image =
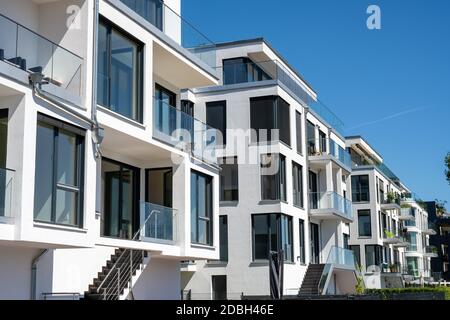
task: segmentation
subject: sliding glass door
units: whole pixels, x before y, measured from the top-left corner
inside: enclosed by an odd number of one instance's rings
[[[138,203],[139,195],[138,196],[139,184],[139,169],[110,160],[102,159],[103,204],[102,236],[127,239],[131,239],[135,230],[139,229]]]

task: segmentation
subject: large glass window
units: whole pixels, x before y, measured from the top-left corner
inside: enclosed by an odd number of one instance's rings
[[[102,161],[102,187],[103,209],[101,232],[102,236],[126,239],[132,239],[134,231],[138,230],[140,222],[138,211],[139,191],[139,169],[133,167],[116,161],[103,158]]]
[[[225,262],[229,261],[228,260],[228,217],[226,216],[220,216],[219,219],[219,229],[220,249],[220,261]]]
[[[244,57],[240,58],[227,59],[223,60],[223,84],[225,85],[259,81],[270,80],[271,78],[267,73],[263,71],[259,65],[248,58]]]
[[[98,95],[97,102],[102,106],[133,120],[142,122],[142,92],[141,88],[143,71],[142,68],[142,44],[117,29],[104,19],[101,19],[99,26],[98,43],[98,68],[97,81]]]
[[[290,125],[289,104],[279,97],[277,96],[267,96],[263,97],[250,98],[251,120],[251,128],[256,131],[256,136],[252,136],[252,140],[256,142],[260,142],[273,141],[277,137],[273,136],[272,130],[279,130],[279,140],[290,146]]]
[[[302,166],[292,161],[293,188],[293,199],[294,205],[302,208],[304,207],[303,188],[303,170]]]
[[[238,182],[238,168],[237,157],[230,157],[228,158],[222,158],[220,166],[221,167],[220,178],[220,201],[239,201]]]
[[[292,217],[287,216],[280,214],[257,214],[252,216],[253,250],[253,260],[264,260],[269,258],[269,251],[278,251],[283,248],[284,256],[285,261],[293,261],[292,232]]]
[[[134,11],[153,25],[162,31],[163,31],[163,0],[120,0],[125,4]]]
[[[222,146],[226,145],[226,101],[217,101],[213,102],[206,102],[206,123],[211,127],[217,129],[221,133],[221,137],[223,141],[218,141],[216,145],[222,145]]]
[[[371,237],[371,215],[370,210],[358,210],[358,235],[361,237]]]
[[[357,176],[352,176],[352,201],[355,202],[366,202],[370,201],[369,186],[369,176],[367,175],[355,175]]]
[[[304,220],[300,219],[299,220],[299,246],[300,252],[299,260],[300,258],[300,263],[304,264],[306,263],[305,256],[305,224]]]
[[[213,194],[212,192],[213,188],[212,184],[213,180],[212,177],[203,174],[193,170],[191,172],[191,242],[196,244],[213,245]]]
[[[34,220],[44,222],[67,225],[78,226],[82,226],[82,207],[83,199],[82,194],[84,167],[84,139],[85,131],[43,115],[38,115],[36,151],[35,186],[34,209]]]
[[[349,249],[353,251],[356,261],[359,267],[360,266],[361,266],[360,248],[360,245],[351,245],[350,244]]]
[[[299,154],[303,154],[303,146],[302,123],[302,116],[300,112],[296,111],[296,137],[297,151]]]
[[[366,266],[366,269],[371,266],[373,265],[380,266],[380,265],[382,261],[382,246],[376,245],[365,245]]]
[[[286,201],[286,160],[284,155],[278,154],[265,154],[261,156],[261,182],[262,200],[277,200]]]

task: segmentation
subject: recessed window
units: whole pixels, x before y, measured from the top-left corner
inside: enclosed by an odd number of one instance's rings
[[[98,62],[97,85],[98,92],[97,103],[123,116],[142,123],[142,82],[143,77],[142,58],[143,45],[139,42],[112,25],[112,24],[103,18],[100,21],[98,35]]]
[[[228,217],[226,216],[220,216],[219,219],[219,229],[220,249],[220,261],[223,262],[227,262],[228,260]]]
[[[225,85],[260,81],[269,80],[272,78],[265,72],[264,72],[260,66],[275,66],[272,62],[270,65],[267,62],[257,63],[254,62],[248,58],[244,57],[240,58],[227,59],[223,60],[223,84]]]
[[[287,216],[280,214],[256,214],[252,216],[253,252],[253,260],[268,260],[270,251],[278,251],[283,248],[284,256],[285,261],[293,261],[292,230],[292,217]]]
[[[222,146],[226,145],[226,101],[217,101],[213,102],[206,102],[206,121],[207,125],[213,128],[218,130],[221,134],[221,138],[216,144]]]
[[[262,200],[277,200],[286,201],[286,159],[284,155],[280,154],[265,154],[261,156],[261,182]]]
[[[221,167],[220,176],[220,201],[238,201],[239,199],[238,184],[239,186],[238,175],[238,168],[237,157],[230,157],[228,158],[222,158],[220,166]]]
[[[163,31],[163,0],[119,0],[122,2],[142,17],[160,30]]]
[[[369,176],[367,175],[358,175],[356,176],[352,176],[352,201],[355,202],[369,202],[370,200],[369,187]]]
[[[379,267],[382,262],[382,258],[383,254],[382,250],[382,246],[376,245],[365,245],[365,249],[366,267],[367,268],[374,265]]]
[[[289,104],[278,96],[268,96],[264,97],[250,98],[251,120],[251,128],[254,130],[256,135],[252,135],[252,141],[255,142],[281,141],[290,147],[290,118],[289,112],[290,107]],[[278,138],[276,135],[274,130],[278,130]]]
[[[65,225],[78,226],[82,226],[82,211],[83,201],[82,190],[84,178],[84,149],[85,131],[43,115],[38,115],[36,151],[35,186],[34,209],[34,220],[44,222]]]
[[[302,137],[303,139],[302,132],[302,116],[300,112],[296,111],[296,137],[297,151],[299,154],[303,154],[303,142]]]
[[[302,208],[304,207],[303,188],[303,170],[302,166],[294,162],[292,162],[292,166],[293,186],[293,199],[294,205]]]
[[[200,244],[212,246],[213,244],[213,189],[212,185],[213,181],[212,177],[203,174],[193,170],[191,172],[191,242],[195,244]]]
[[[300,219],[299,220],[299,251],[300,255],[299,257],[300,263],[304,264],[306,263],[305,256],[305,224],[304,220]]]
[[[358,210],[358,235],[361,237],[371,237],[371,221],[370,210]]]
[[[350,244],[349,249],[353,251],[354,256],[359,267],[360,266],[361,266],[360,248],[360,245],[351,245]]]

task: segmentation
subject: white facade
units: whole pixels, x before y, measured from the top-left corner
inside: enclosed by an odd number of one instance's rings
[[[42,1],[0,1],[0,54],[0,106],[7,135],[0,140],[2,152],[5,156],[0,165],[11,170],[2,169],[1,203],[0,222],[0,277],[3,283],[13,282],[15,286],[1,286],[0,297],[6,299],[43,299],[62,292],[83,296],[117,248],[147,251],[147,258],[143,259],[139,278],[134,281],[133,295],[134,299],[180,299],[179,261],[189,259],[216,259],[218,255],[218,170],[212,157],[199,157],[183,150],[177,145],[155,138],[159,129],[154,124],[165,125],[167,120],[155,121],[156,108],[180,108],[180,89],[217,84],[214,71],[200,58],[181,46],[180,0],[164,1],[162,31],[118,0],[99,0],[98,8],[102,23],[140,46],[142,59],[132,67],[142,85],[139,94],[140,121],[127,117],[122,108],[129,107],[122,97],[133,94],[121,87],[119,97],[112,97],[120,87],[111,87],[108,91],[93,83],[94,37],[96,31],[95,0]],[[59,137],[64,137],[65,127],[83,133],[75,139],[80,139],[76,170],[80,174],[74,187],[62,184],[61,168],[69,160],[56,160],[57,180],[51,195],[42,205],[51,213],[48,217],[36,212],[35,190],[41,192],[45,189],[47,178],[37,181],[36,163],[44,152],[38,149],[38,120],[56,123],[52,130]],[[192,244],[191,237],[191,172],[199,173],[211,182],[211,205],[208,209],[210,233],[207,244]],[[146,211],[163,203],[150,203],[150,199],[160,198],[162,183],[146,170],[165,168],[171,172],[172,182],[167,184],[168,189],[175,190],[167,200],[172,206],[152,210],[151,215],[170,214],[170,220],[161,223],[146,216],[140,206],[146,201]],[[109,84],[123,76],[122,64],[128,63],[130,55],[120,56],[123,44],[117,37],[112,40],[115,74],[109,73]],[[156,97],[156,83],[173,92],[176,97],[172,106],[165,107]],[[30,73],[43,73],[47,83],[35,92],[28,79]],[[110,104],[99,103],[93,115],[92,96],[97,86],[97,97],[108,92]],[[95,115],[99,125],[105,136],[96,153]],[[120,180],[107,168],[106,158],[120,164]],[[104,199],[116,199],[113,192],[118,180],[122,194],[117,207]],[[124,168],[133,167],[133,183],[127,182]],[[106,229],[119,228],[118,236],[108,235]],[[76,196],[76,205],[70,207],[69,192]],[[167,232],[164,238],[158,239],[160,230]],[[53,150],[58,157],[64,159],[64,153]],[[108,171],[113,180],[104,180]],[[99,55],[98,64],[103,63],[104,56]],[[112,212],[120,212],[119,219]],[[122,220],[129,216],[125,226]],[[127,83],[114,82],[121,86]]]
[[[427,236],[422,236],[422,223],[428,227],[428,216],[425,210],[413,199],[405,198],[409,191],[383,162],[383,158],[360,136],[346,137],[346,143],[351,152],[353,164],[352,181],[352,194],[354,221],[350,226],[350,245],[358,259],[367,287],[372,288],[400,287],[404,285],[404,280],[408,280],[410,275],[418,277],[419,270],[423,270],[423,277],[430,277],[430,258],[421,242],[427,243]],[[417,234],[417,245],[411,245],[411,233],[415,239]]]
[[[184,98],[193,102],[196,116],[208,122],[207,111],[209,102],[226,102],[226,146],[219,150],[218,155],[222,158],[237,158],[237,198],[221,200],[220,215],[227,218],[227,261],[187,262],[182,270],[182,287],[186,296],[192,299],[212,299],[217,298],[240,299],[241,295],[270,295],[268,259],[259,259],[256,253],[252,222],[255,216],[263,214],[280,214],[292,220],[292,241],[282,249],[289,251],[292,246],[292,255],[284,264],[284,295],[297,295],[310,263],[326,263],[332,247],[344,248],[344,235],[349,233],[348,223],[352,221],[351,217],[345,216],[328,203],[327,195],[331,194],[343,202],[346,194],[348,177],[350,169],[330,154],[330,140],[345,149],[345,140],[293,91],[301,90],[309,101],[315,101],[318,95],[261,39],[218,44],[217,61],[221,81],[219,86],[194,89],[185,93]],[[288,105],[289,130],[285,137],[274,138],[272,142],[257,142],[249,136],[252,126],[251,99],[270,96],[280,98]],[[285,158],[285,181],[281,183],[285,191],[285,199],[265,200],[262,178],[261,156],[269,153],[280,154]],[[238,83],[231,83],[223,76],[228,72],[223,61],[244,57],[246,68],[257,64],[271,79],[248,79]],[[294,203],[293,176],[293,163],[302,166],[301,181],[301,195],[304,204]],[[319,232],[317,261],[312,262],[310,227],[312,223],[318,226]],[[345,284],[340,284],[338,279],[346,277],[346,271],[340,274],[336,271],[328,287],[330,293],[346,292]],[[319,148],[319,130],[326,135],[327,151],[313,155],[310,148]],[[308,144],[307,133],[307,120],[314,126],[314,141]],[[308,187],[309,170],[317,175],[315,190]],[[311,206],[310,191],[319,194],[315,210]],[[304,223],[304,241],[300,244],[300,221]],[[215,278],[223,276],[220,290],[215,287]],[[291,86],[283,82],[281,72],[291,80]],[[353,291],[354,275],[352,271],[348,284]]]

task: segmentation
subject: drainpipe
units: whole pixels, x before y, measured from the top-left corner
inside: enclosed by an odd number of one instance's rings
[[[99,143],[95,143],[95,155],[98,160],[101,154],[99,149],[101,141],[103,137],[103,129],[100,128],[97,117],[97,78],[98,56],[98,37],[99,15],[99,0],[93,0],[94,4],[94,16],[93,35],[92,72],[92,91],[91,114],[91,118],[95,124],[95,135],[98,137],[102,137]]]
[[[37,280],[37,264],[40,260],[49,250],[50,249],[44,249],[32,260],[31,269],[31,290],[30,294],[31,296],[31,300],[37,300],[37,288],[36,284]]]

